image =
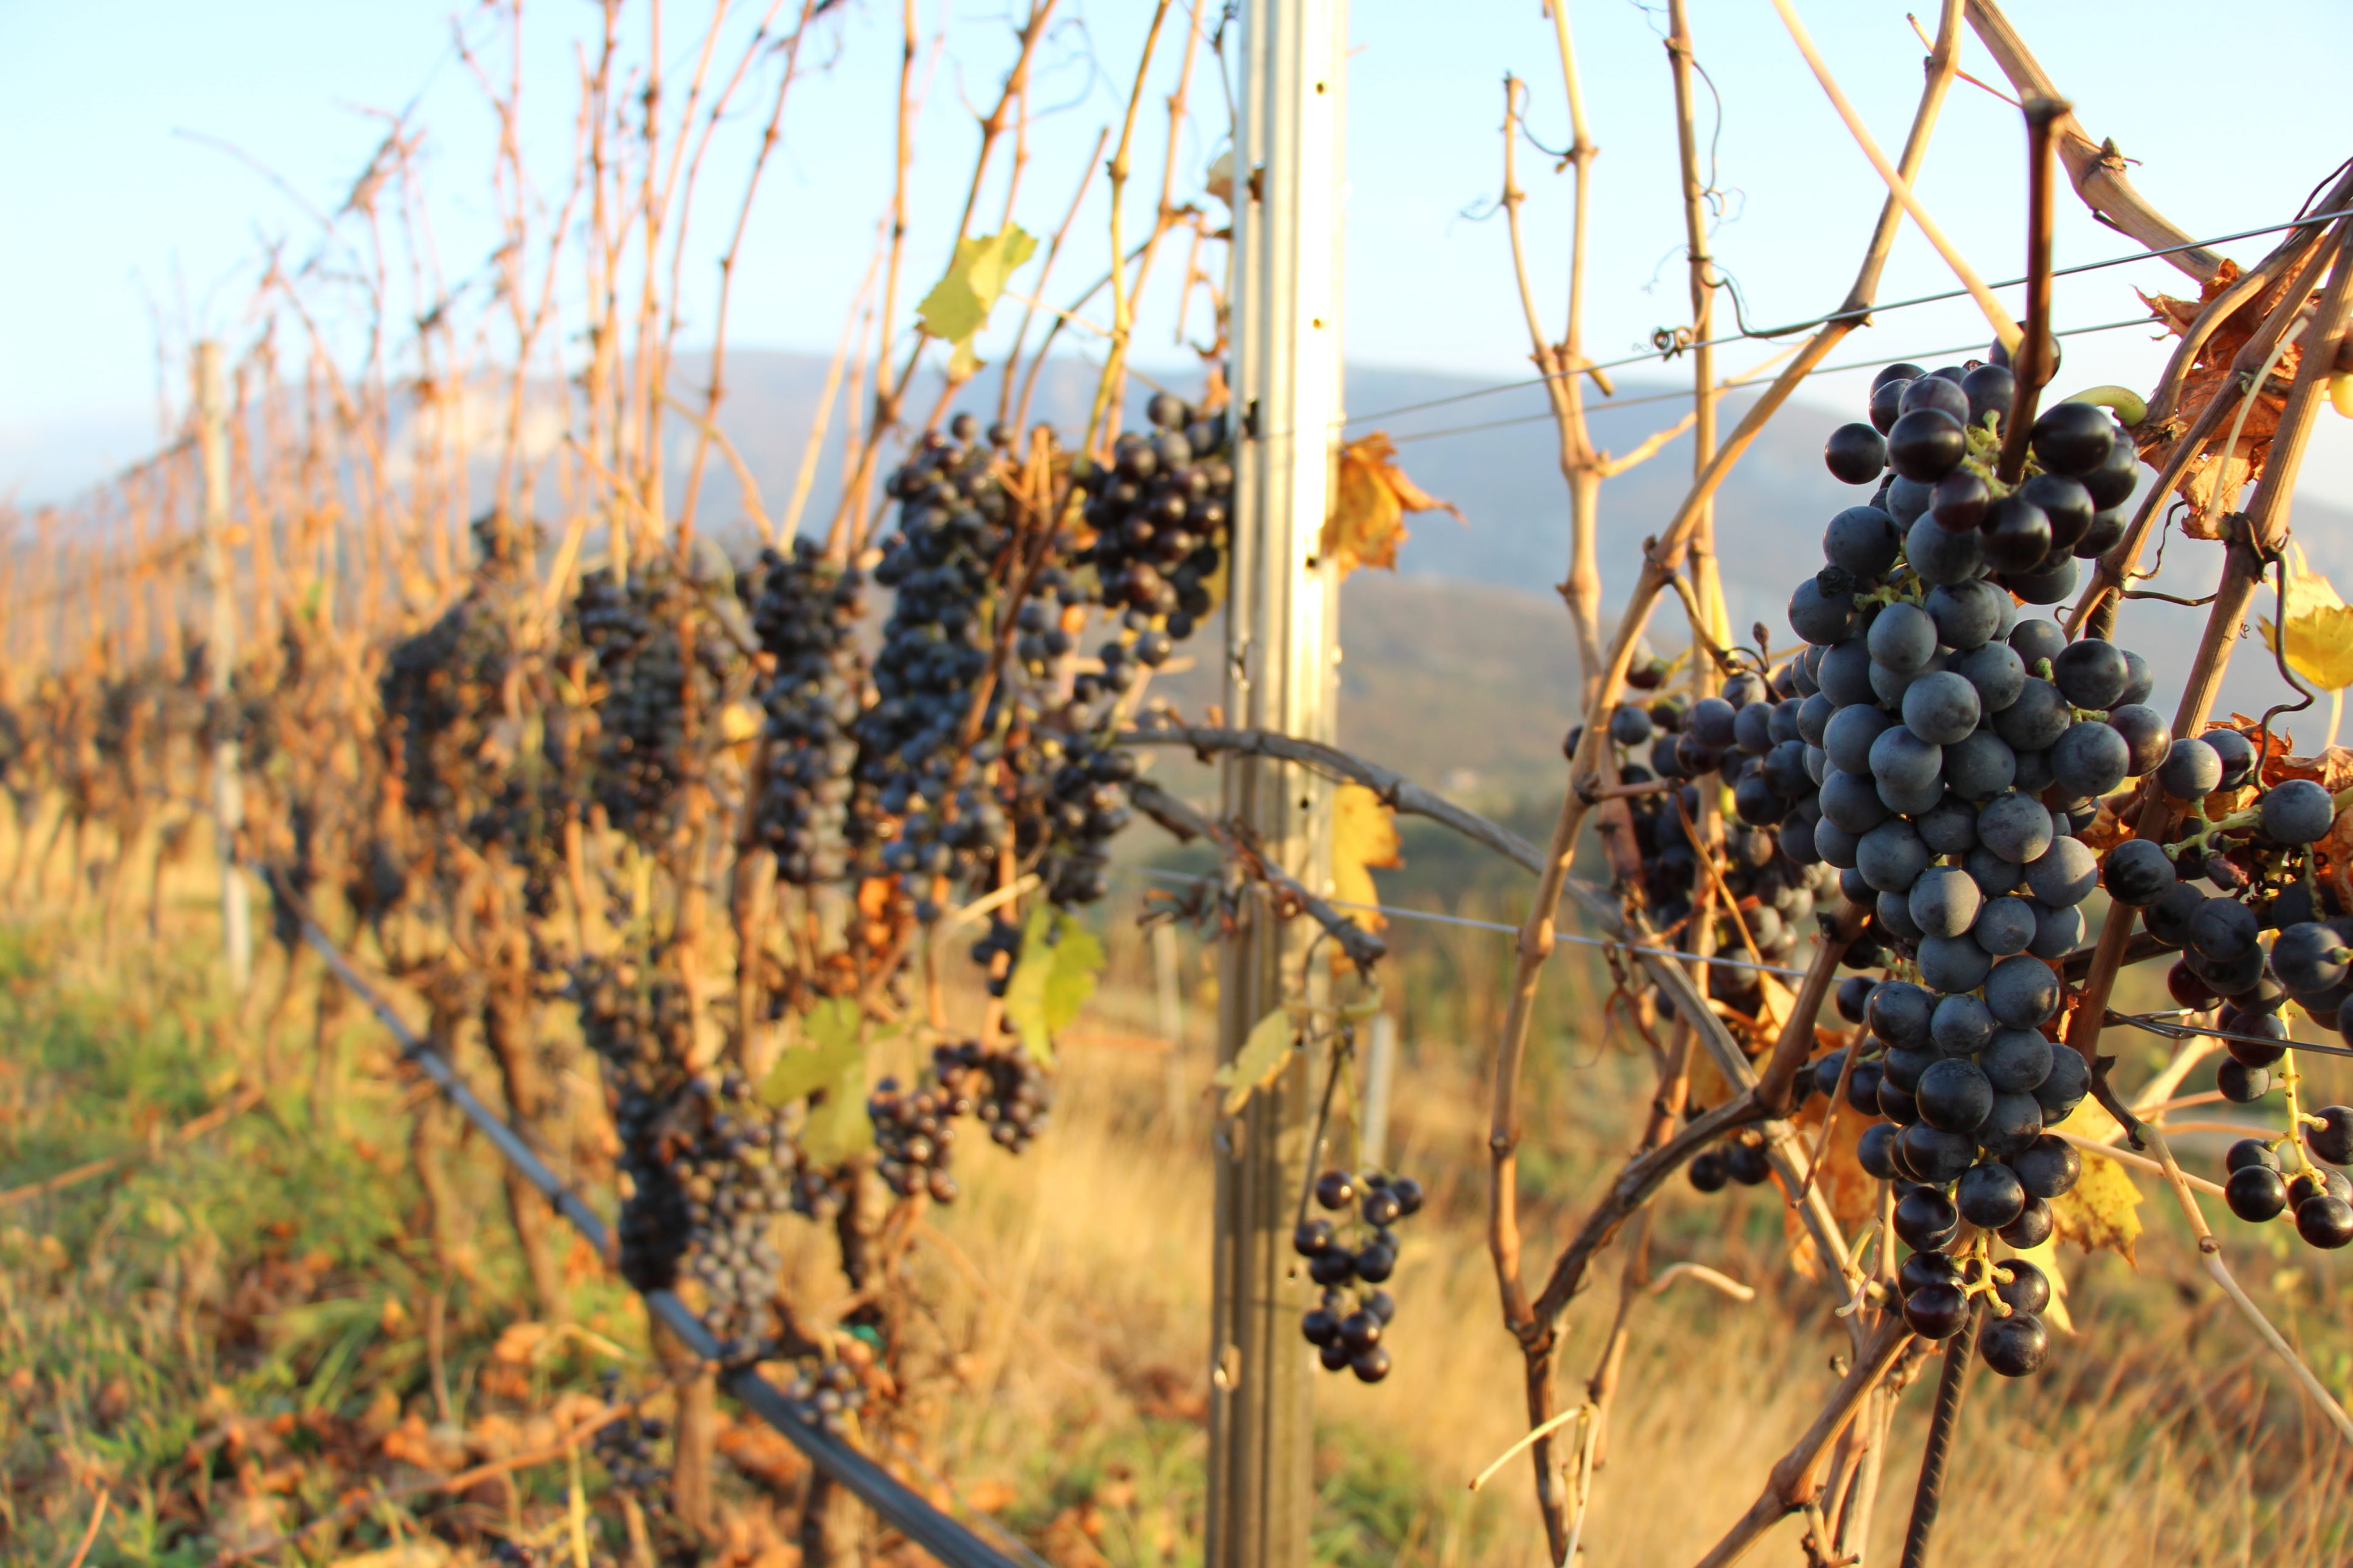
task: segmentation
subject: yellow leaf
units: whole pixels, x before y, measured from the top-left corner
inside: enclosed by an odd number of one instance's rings
[[[2051,1202],[2055,1236],[2073,1242],[2087,1252],[2106,1247],[2137,1266],[2133,1248],[2142,1227],[2137,1210],[2143,1197],[2121,1163],[2105,1155],[2082,1150],[2082,1174],[2074,1186]],[[2083,1131],[2070,1125],[2082,1111],[2081,1106],[2062,1126],[2073,1132]]]
[[[1402,522],[1404,513],[1444,510],[1461,519],[1460,510],[1422,491],[1395,465],[1395,445],[1385,432],[1377,431],[1341,448],[1332,507],[1319,537],[1318,554],[1335,562],[1342,577],[1360,564],[1395,570],[1398,548],[1409,535]]]
[[[2337,690],[2353,684],[2353,615],[2325,574],[2311,572],[2300,546],[2292,543],[2282,596],[2285,634],[2267,617],[2258,617],[2265,641],[2280,650],[2292,668],[2325,689]]]
[[[1334,899],[1343,906],[1377,904],[1379,897],[1369,868],[1401,867],[1400,842],[1390,808],[1370,789],[1359,784],[1341,784],[1335,794],[1333,849]],[[1387,920],[1372,908],[1343,908],[1341,912],[1366,930],[1383,930]]]
[[[1223,1091],[1220,1113],[1231,1117],[1246,1105],[1250,1094],[1272,1081],[1289,1063],[1297,1043],[1297,1032],[1286,1009],[1277,1007],[1255,1024],[1240,1052],[1214,1073],[1213,1083]]]
[[[948,271],[919,305],[919,318],[924,330],[933,337],[952,344],[965,345],[985,325],[1010,275],[1035,253],[1038,241],[1016,226],[1009,226],[1000,233],[958,239]]]
[[[1093,993],[1106,957],[1101,941],[1068,914],[1041,900],[1026,922],[1020,950],[1005,994],[1005,1020],[1017,1030],[1029,1055],[1041,1065],[1052,1064],[1054,1036],[1067,1027]]]

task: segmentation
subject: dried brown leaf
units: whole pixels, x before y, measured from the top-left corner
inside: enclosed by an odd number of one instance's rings
[[[1341,448],[1333,505],[1319,536],[1318,553],[1336,563],[1342,577],[1360,565],[1395,570],[1398,549],[1409,535],[1403,521],[1405,513],[1443,510],[1462,520],[1459,509],[1423,491],[1397,466],[1395,443],[1384,432],[1377,431]]]
[[[2221,520],[2215,504],[2220,494],[2241,489],[2261,475],[2286,402],[2284,393],[2260,391],[2246,409],[2237,442],[2227,455],[2214,442],[2186,468],[2175,489],[2190,504],[2181,525],[2189,537],[2211,540],[2221,537]],[[2279,300],[2276,288],[2237,310],[2209,336],[2183,379],[2175,418],[2162,427],[2149,426],[2135,433],[2143,460],[2160,468],[2173,453],[2177,442],[2233,376],[2234,361]],[[2201,308],[2237,279],[2241,269],[2227,260],[2192,301],[2164,295],[2140,295],[2158,321],[2178,337],[2185,335]],[[2294,377],[2300,350],[2292,343],[2282,352],[2273,371],[2274,385]]]

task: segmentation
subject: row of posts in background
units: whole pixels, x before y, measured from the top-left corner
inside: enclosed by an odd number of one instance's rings
[[[1177,936],[1172,922],[1154,925],[1151,934],[1157,1033],[1168,1043],[1165,1069],[1166,1112],[1171,1127],[1183,1125],[1190,1108],[1190,1094],[1185,1074],[1184,1016]],[[1398,1051],[1397,1020],[1391,1013],[1380,1012],[1370,1019],[1365,1050],[1359,1157],[1366,1170],[1386,1170],[1387,1143]]]

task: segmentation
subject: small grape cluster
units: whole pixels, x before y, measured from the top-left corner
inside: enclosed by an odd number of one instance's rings
[[[1685,926],[1703,882],[1698,848],[1690,835],[1700,820],[1704,788],[1729,787],[1736,821],[1726,822],[1722,874],[1739,915],[1719,909],[1715,945],[1717,951],[1744,949],[1743,928],[1765,963],[1780,963],[1794,953],[1814,913],[1818,896],[1829,893],[1835,877],[1809,854],[1806,837],[1795,839],[1796,858],[1784,853],[1780,824],[1812,788],[1796,724],[1800,707],[1792,669],[1785,665],[1770,679],[1746,670],[1725,679],[1718,695],[1687,705],[1673,697],[1616,708],[1609,722],[1609,742],[1620,751],[1619,776],[1626,784],[1647,784],[1662,777],[1691,780],[1673,792],[1629,798],[1633,837],[1643,865],[1642,894],[1654,927],[1675,932],[1687,949],[1696,943]],[[1736,1004],[1755,991],[1757,977],[1748,971],[1719,967],[1710,982],[1717,999]],[[1573,757],[1582,730],[1572,731],[1565,748]]]
[[[760,1104],[743,1074],[688,1071],[692,1026],[691,997],[674,978],[589,958],[576,967],[571,983],[586,1042],[604,1064],[626,1183],[618,1226],[623,1276],[642,1289],[672,1288],[683,1272],[702,1283],[703,1323],[733,1362],[759,1354],[782,1259],[773,1238],[774,1223],[788,1207],[800,1208],[808,1175],[783,1111]]]
[[[509,683],[524,659],[515,642],[515,600],[526,585],[521,560],[522,539],[491,518],[474,524],[480,552],[464,595],[428,626],[393,644],[378,684],[386,739],[392,745],[404,810],[446,832],[482,845],[502,837],[495,807],[511,784],[512,747],[496,743]]]
[[[2300,1237],[2316,1247],[2333,1249],[2353,1244],[2353,1184],[2340,1167],[2353,1163],[2353,1108],[2332,1106],[2322,1109],[2304,1129],[2302,1138],[2242,1138],[2225,1154],[2225,1201],[2238,1218],[2264,1223],[2292,1210]]]
[[[1730,1136],[1716,1146],[1704,1151],[1693,1159],[1686,1172],[1689,1182],[1698,1191],[1711,1194],[1723,1190],[1728,1184],[1752,1187],[1763,1184],[1772,1173],[1762,1140],[1753,1132]],[[1810,1089],[1811,1079],[1801,1077],[1799,1083]]]
[[[924,1194],[942,1205],[953,1201],[960,1190],[949,1168],[956,1133],[955,1120],[973,1111],[971,1096],[950,1085],[950,1073],[940,1071],[943,1057],[953,1062],[955,1047],[936,1047],[933,1081],[903,1093],[894,1077],[881,1079],[866,1105],[873,1128],[878,1156],[876,1173],[893,1193],[903,1198]]]
[[[863,699],[864,671],[854,637],[863,607],[861,574],[828,560],[814,540],[796,538],[789,554],[766,550],[743,584],[758,584],[750,606],[754,634],[775,667],[760,693],[770,744],[754,829],[774,856],[781,880],[802,886],[837,881],[847,873],[846,824],[858,746],[852,733]]]
[[[1361,1383],[1377,1383],[1387,1376],[1393,1362],[1381,1338],[1395,1314],[1394,1298],[1380,1287],[1394,1272],[1398,1249],[1393,1226],[1422,1207],[1423,1191],[1412,1178],[1373,1173],[1358,1176],[1338,1169],[1323,1172],[1313,1185],[1316,1205],[1335,1214],[1356,1207],[1355,1242],[1344,1237],[1332,1219],[1303,1217],[1294,1231],[1293,1248],[1307,1260],[1310,1279],[1324,1289],[1319,1304],[1302,1317],[1302,1334],[1317,1348],[1325,1371],[1351,1370]]]
[[[1022,1051],[984,1051],[974,1042],[957,1047],[960,1066],[977,1076],[968,1080],[975,1108],[994,1143],[1017,1154],[1048,1129],[1054,1097],[1051,1084],[1039,1064]]]
[[[1182,641],[1208,612],[1212,600],[1206,584],[1219,570],[1230,527],[1234,471],[1223,453],[1228,442],[1224,415],[1200,416],[1172,394],[1160,393],[1147,404],[1147,416],[1155,433],[1124,432],[1114,444],[1111,465],[1088,469],[1082,479],[1088,498],[1082,517],[1096,537],[1080,559],[1093,566],[1102,603],[1166,621],[1165,633],[1141,627],[1134,656],[1147,666],[1166,658],[1169,639]],[[1115,671],[1126,662],[1124,653],[1116,663],[1106,649],[1105,676],[1113,689],[1124,689]]]
[[[846,1361],[837,1360],[799,1369],[784,1392],[798,1419],[839,1437],[849,1435],[852,1424],[868,1399],[858,1368]]]
[[[623,1414],[598,1429],[592,1437],[592,1451],[615,1486],[637,1495],[641,1501],[659,1500],[666,1493],[670,1469],[657,1462],[655,1446],[668,1435],[668,1423],[657,1417]],[[607,1373],[602,1381],[607,1403],[612,1403],[618,1390],[618,1373]]]
[[[2330,882],[2315,875],[2316,846],[2333,830],[2338,804],[2323,786],[2308,779],[2289,778],[2261,787],[2258,747],[2237,729],[2218,727],[2173,742],[2156,776],[2164,795],[2194,808],[2214,795],[2254,788],[2252,805],[2214,820],[2194,815],[2197,830],[2173,847],[2135,837],[2112,847],[2102,868],[2103,882],[2116,903],[2138,909],[2152,937],[2182,952],[2167,975],[2172,998],[2223,1036],[2226,1055],[2215,1071],[2216,1089],[2232,1103],[2253,1103],[2298,1079],[2292,1067],[2274,1076],[2289,1052],[2288,1004],[2353,1040],[2352,920],[2337,906]],[[2226,1159],[2228,1203],[2239,1217],[2263,1223],[2293,1209],[2299,1234],[2316,1247],[2353,1246],[2353,1194],[2341,1172],[2324,1169],[2311,1155],[2339,1166],[2353,1160],[2353,1109],[2328,1107],[2306,1123],[2290,1093],[2291,1127],[2277,1140],[2241,1140]]]
[[[1022,1051],[988,1050],[976,1041],[935,1047],[925,1080],[909,1091],[892,1078],[882,1079],[867,1102],[878,1148],[877,1173],[902,1198],[924,1194],[939,1204],[952,1203],[960,1191],[949,1169],[958,1118],[977,1113],[992,1142],[1011,1152],[1019,1152],[1049,1125],[1052,1089],[1041,1068]]]

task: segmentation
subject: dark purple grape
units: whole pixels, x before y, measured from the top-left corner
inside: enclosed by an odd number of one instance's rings
[[[2029,436],[2032,451],[2046,469],[2057,474],[2073,476],[2091,473],[2104,466],[2116,440],[2116,426],[2108,413],[2095,405],[2063,402],[2041,412]]]
[[[1926,484],[1933,484],[1953,470],[1967,454],[1967,437],[1959,419],[1937,408],[1921,408],[1901,416],[1887,433],[1890,464],[1901,477]]]
[[[2031,1313],[2013,1311],[2010,1316],[1990,1318],[1979,1332],[1977,1348],[1988,1366],[2001,1375],[2015,1378],[2031,1374],[2042,1367],[2048,1354],[2048,1335],[2040,1319]]]
[[[1832,432],[1825,447],[1825,462],[1832,475],[1845,483],[1858,485],[1873,482],[1884,471],[1886,458],[1886,443],[1881,433],[1871,425],[1857,423],[1844,426]]]
[[[1987,510],[1978,526],[1978,544],[1987,565],[1997,572],[2030,572],[2042,561],[2052,549],[2052,532],[2048,517],[2021,496],[2014,494],[1996,501]]]

